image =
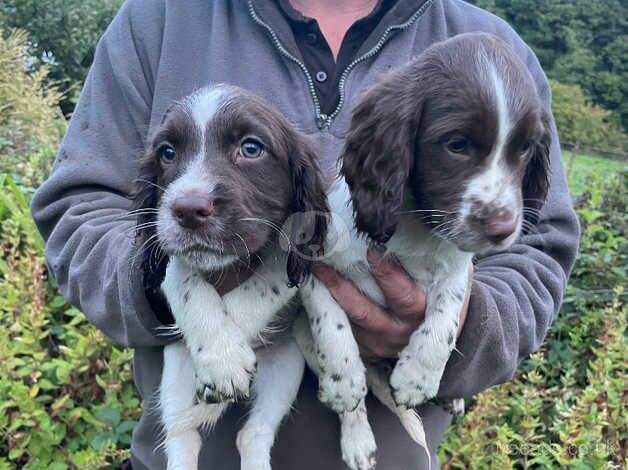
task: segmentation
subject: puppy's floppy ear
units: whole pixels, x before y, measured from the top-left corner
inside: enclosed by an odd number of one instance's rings
[[[524,219],[535,225],[538,221],[538,212],[544,203],[549,189],[550,179],[550,148],[552,141],[552,134],[549,116],[544,110],[541,117],[542,129],[542,134],[541,138],[534,146],[531,157],[526,168],[522,184],[523,204],[529,210],[525,210]]]
[[[423,98],[422,85],[420,81],[420,63],[413,63],[386,77],[362,95],[352,114],[352,119],[341,155],[341,170],[350,190],[356,229],[379,243],[385,243],[394,233],[401,209],[408,176],[412,170],[415,156],[415,139],[419,124]]]
[[[133,204],[132,210],[138,213],[136,218],[137,222],[136,237],[136,242],[144,241],[154,234],[154,225],[147,226],[147,222],[154,222],[155,218],[154,211],[150,210],[156,208],[158,204],[160,195],[158,185],[159,165],[151,149],[147,146],[145,153],[140,163],[140,168],[138,176],[135,182],[135,191],[132,196]]]
[[[157,130],[146,139],[144,154],[141,160],[138,175],[135,181],[135,190],[132,196],[133,204],[132,210],[134,214],[137,213],[136,236],[136,242],[140,247],[156,233],[155,220],[156,222],[156,211],[161,195],[162,190],[159,184],[159,177],[161,173],[161,169],[160,164],[153,147],[153,143],[157,135]],[[173,103],[165,111],[160,122],[160,127],[163,125],[167,117],[177,103]]]
[[[135,190],[132,196],[133,204],[132,209],[136,215],[135,245],[140,252],[136,255],[134,263],[139,263],[143,278],[143,285],[145,293],[153,310],[161,322],[165,324],[172,324],[174,321],[167,302],[161,291],[161,287],[165,274],[168,258],[157,248],[156,229],[157,209],[162,191],[159,185],[160,165],[151,144],[154,138],[150,137],[147,141],[143,157],[140,162],[140,168],[135,183]],[[165,119],[172,106],[163,114],[162,123]]]
[[[292,209],[292,213],[289,218],[288,235],[290,239],[290,245],[287,263],[287,274],[290,286],[298,286],[309,275],[313,261],[322,255],[329,219],[329,208],[327,200],[326,189],[318,162],[318,158],[305,136],[297,135],[293,140],[293,150],[290,161],[290,169],[292,180],[294,198]]]

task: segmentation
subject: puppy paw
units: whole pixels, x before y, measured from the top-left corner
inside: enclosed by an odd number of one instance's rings
[[[368,421],[365,407],[363,401],[355,411],[344,413],[341,417],[341,450],[343,460],[351,470],[373,470],[376,465],[376,445],[372,430]]]
[[[196,388],[198,400],[208,403],[232,402],[249,398],[250,388],[256,369],[256,357],[254,352],[248,344],[232,344],[224,349],[215,346],[200,347],[191,355],[196,375]]]
[[[267,459],[241,459],[241,463],[240,468],[242,470],[273,470],[270,463],[270,459],[266,460]]]
[[[268,427],[251,425],[249,421],[239,432],[236,439],[236,446],[239,452],[241,464],[240,470],[271,470],[271,464],[270,451],[274,441],[274,432]]]
[[[355,410],[361,400],[365,397],[367,392],[365,372],[363,366],[356,372],[349,373],[346,369],[343,373],[321,374],[319,377],[319,386],[318,397],[321,402],[333,410],[338,413]]]
[[[390,377],[390,384],[394,400],[396,405],[411,408],[415,407],[427,401],[432,398],[437,394],[442,373],[425,367],[418,361],[407,361],[398,361]]]

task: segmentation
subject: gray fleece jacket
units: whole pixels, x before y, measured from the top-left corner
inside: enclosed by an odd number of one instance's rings
[[[528,66],[549,109],[551,92],[535,55],[503,20],[459,0],[399,0],[369,37],[343,75],[340,84],[341,101],[333,114],[322,116],[313,86],[288,25],[273,1],[127,0],[97,46],[94,62],[48,180],[36,191],[31,212],[47,243],[46,254],[50,269],[66,298],[84,312],[92,323],[119,343],[135,348],[134,373],[145,411],[133,435],[132,462],[136,469],[156,469],[164,467],[163,455],[155,448],[159,434],[158,416],[150,412],[162,369],[162,347],[168,340],[155,333],[159,323],[142,290],[142,274],[130,266],[137,248],[132,240],[133,220],[121,218],[131,207],[130,195],[147,131],[156,125],[169,103],[210,82],[228,82],[251,90],[272,102],[293,123],[313,138],[324,167],[330,167],[336,160],[356,96],[386,71],[405,63],[433,43],[463,32],[482,31],[497,34],[507,41]],[[468,318],[441,382],[441,397],[470,397],[482,390],[511,378],[521,359],[539,347],[560,304],[577,249],[579,230],[568,191],[556,136],[551,152],[551,190],[536,232],[525,236],[507,252],[477,259]],[[345,468],[340,457],[337,417],[317,402],[315,379],[306,374],[294,412],[282,426],[273,454],[274,469],[329,470]],[[386,470],[426,468],[425,455],[409,439],[394,417],[373,399],[368,406],[378,446],[378,468]],[[205,440],[199,469],[239,469],[235,438],[245,409],[235,406]],[[434,467],[437,463],[434,453],[451,417],[433,404],[421,408]]]

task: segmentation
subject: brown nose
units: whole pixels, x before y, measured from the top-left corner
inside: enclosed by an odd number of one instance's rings
[[[491,242],[498,243],[506,239],[516,231],[517,227],[517,221],[510,212],[502,212],[499,215],[489,216],[482,220],[485,234]]]
[[[176,198],[171,207],[172,212],[174,217],[180,226],[187,229],[197,229],[204,225],[213,212],[213,207],[212,200],[206,195],[195,193],[191,193]]]

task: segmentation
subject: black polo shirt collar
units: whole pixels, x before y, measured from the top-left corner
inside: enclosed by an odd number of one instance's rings
[[[304,16],[291,5],[289,0],[277,0],[280,8],[290,27],[304,63],[314,80],[314,86],[320,102],[322,113],[331,114],[338,104],[340,97],[338,84],[342,73],[355,58],[362,46],[381,21],[384,16],[396,2],[396,0],[379,0],[370,14],[354,23],[345,34],[335,62],[329,46],[324,38],[316,20]]]
[[[364,29],[366,37],[352,54],[343,51],[341,46],[342,58],[339,52],[338,63],[334,63],[333,69],[328,67],[324,69],[310,61],[311,55],[303,52],[297,42],[299,35],[294,33],[292,24],[301,22],[310,27],[314,24],[318,27],[315,21],[302,15],[289,5],[286,0],[248,0],[247,3],[253,20],[266,29],[279,47],[281,54],[289,56],[293,60],[299,61],[299,65],[305,68],[310,77],[320,105],[320,111],[324,116],[334,112],[340,91],[338,90],[339,78],[347,68],[342,66],[348,61],[345,57],[352,57],[348,64],[375,48],[384,38],[388,39],[404,28],[392,28],[406,23],[423,8],[434,0],[380,0],[373,12],[364,19],[368,27]],[[318,71],[323,71],[326,75],[325,80],[317,81],[316,76]],[[326,48],[333,63],[333,57],[327,44],[323,41]],[[316,84],[325,82],[329,85],[330,89]],[[353,46],[358,43],[353,41],[347,41]],[[310,40],[317,41],[312,36]],[[329,79],[331,73],[333,80]],[[390,34],[385,34],[390,29]],[[363,22],[359,20],[356,24]],[[328,59],[325,63],[329,64]]]

